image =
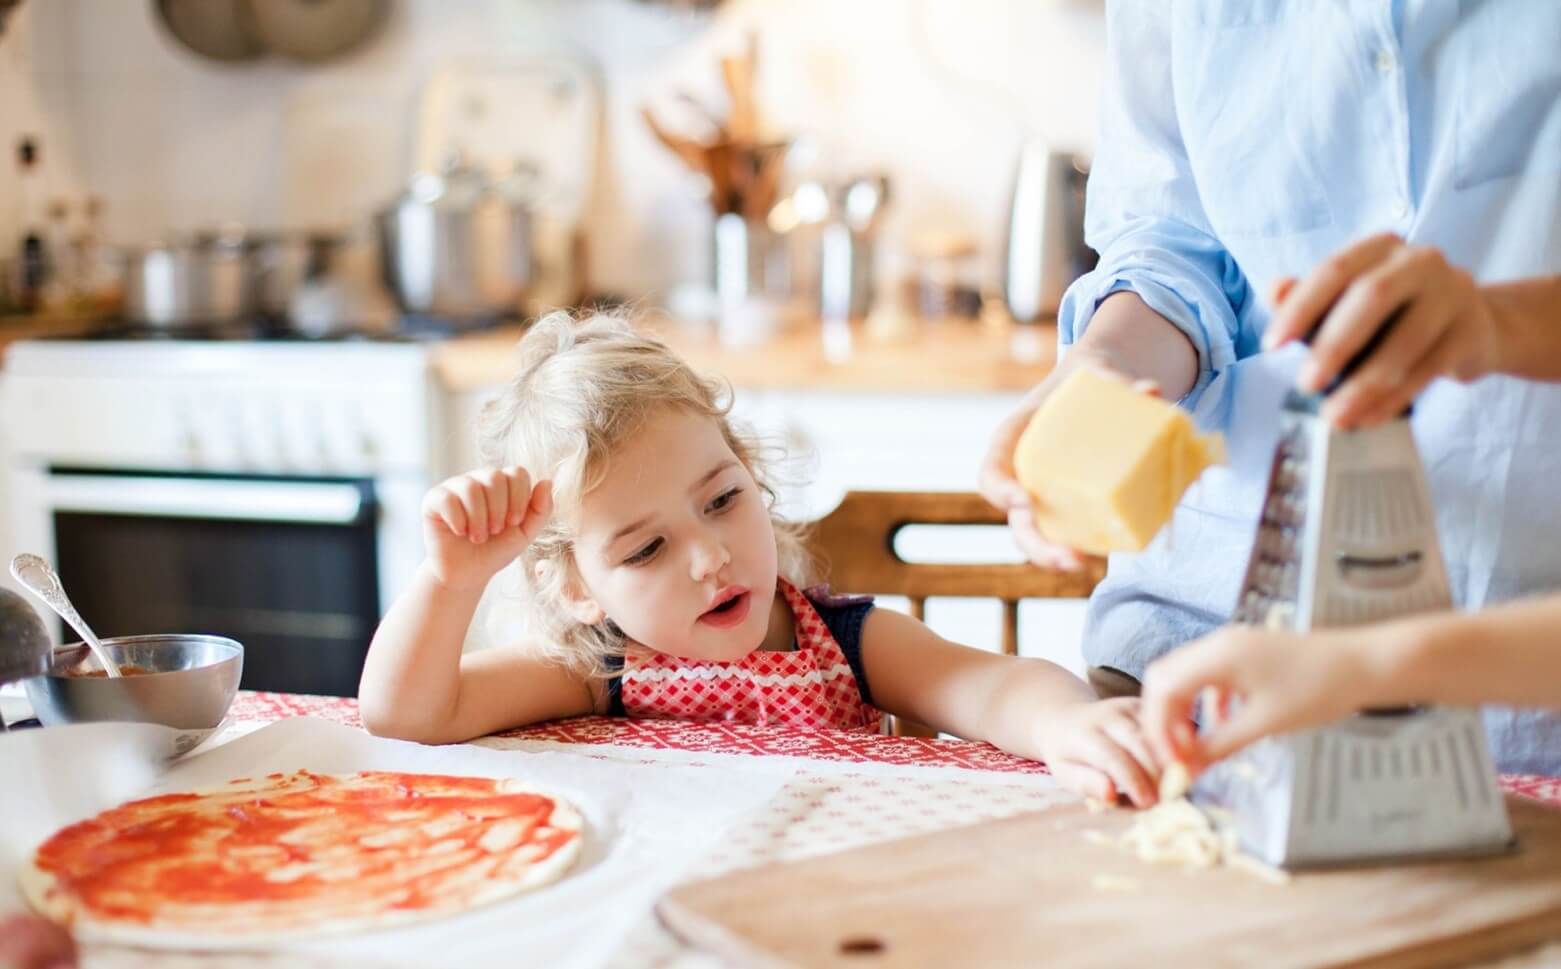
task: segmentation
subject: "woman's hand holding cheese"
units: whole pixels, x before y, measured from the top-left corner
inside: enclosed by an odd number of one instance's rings
[[[979,480],[979,491],[995,507],[1006,512],[1009,526],[1016,544],[1034,565],[1073,572],[1083,568],[1083,558],[1078,551],[1049,541],[1040,533],[1035,518],[1031,496],[1018,481],[1014,461],[1014,453],[1017,442],[1041,403],[1056,385],[1054,376],[1040,383],[1027,394],[1020,406],[998,426],[983,462]]]
[[[1083,568],[1083,555],[1094,550],[1078,548],[1050,539],[1043,533],[1034,495],[1021,482],[1015,459],[1022,439],[1044,401],[1054,393],[1058,384],[1080,367],[1074,367],[1065,371],[1060,368],[1053,376],[1030,392],[1021,406],[999,426],[982,469],[981,492],[992,504],[1007,511],[1009,525],[1020,548],[1035,565],[1071,571]],[[1131,381],[1122,373],[1091,363],[1088,369],[1107,378],[1131,384],[1133,391],[1149,397],[1159,397],[1159,388],[1152,380]]]
[[[1052,373],[1028,393],[1016,410],[997,427],[980,471],[979,490],[990,503],[1007,513],[1011,531],[1018,546],[1033,563],[1043,567],[1074,571],[1083,568],[1084,560],[1079,551],[1044,538],[1037,524],[1032,497],[1018,481],[1013,455],[1018,442],[1041,404],[1077,369],[1088,368],[1131,384],[1136,388],[1175,401],[1191,391],[1197,376],[1197,354],[1184,334],[1132,292],[1119,292],[1107,297],[1099,305],[1090,326],[1076,345],[1072,345]]]

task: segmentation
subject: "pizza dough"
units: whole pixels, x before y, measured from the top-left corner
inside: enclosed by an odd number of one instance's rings
[[[582,818],[567,802],[509,779],[373,772],[336,776],[300,771],[257,779],[243,778],[217,789],[164,795],[121,805],[56,833],[40,847],[18,873],[23,894],[38,911],[72,928],[81,939],[160,947],[198,948],[240,947],[309,935],[372,929],[449,916],[548,884],[562,876],[579,856]]]

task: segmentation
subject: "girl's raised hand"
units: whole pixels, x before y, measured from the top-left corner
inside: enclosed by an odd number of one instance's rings
[[[1063,786],[1086,796],[1110,803],[1125,795],[1139,809],[1155,804],[1161,767],[1139,723],[1139,700],[1135,698],[1116,698],[1075,704],[1048,718],[1041,729],[1040,750],[1045,763]]]
[[[445,586],[467,588],[485,586],[493,575],[520,555],[541,530],[553,511],[551,482],[543,481],[533,486],[529,473],[518,465],[504,468],[474,471],[451,478],[430,490],[421,503],[427,556],[436,578]]]

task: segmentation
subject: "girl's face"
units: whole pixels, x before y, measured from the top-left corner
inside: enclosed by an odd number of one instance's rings
[[[631,640],[657,651],[686,658],[731,661],[743,657],[764,643],[776,590],[777,550],[770,515],[751,473],[728,446],[715,419],[667,406],[651,416],[641,430],[612,454],[606,479],[584,496],[574,558],[585,587],[581,609],[610,617]]]

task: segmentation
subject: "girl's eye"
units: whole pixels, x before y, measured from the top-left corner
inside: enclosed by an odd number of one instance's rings
[[[658,537],[624,560],[623,564],[630,566],[641,565],[651,560],[659,549],[663,540]]]
[[[718,512],[723,511],[730,507],[736,500],[742,489],[739,487],[735,487],[721,494],[711,501],[706,510],[712,512]]]

